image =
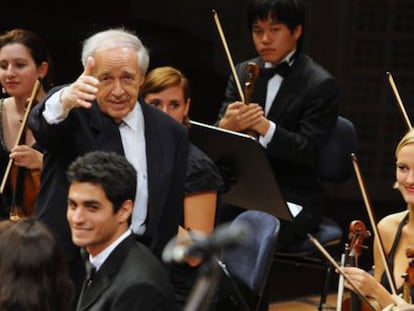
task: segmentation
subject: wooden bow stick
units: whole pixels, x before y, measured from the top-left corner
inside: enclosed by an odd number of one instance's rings
[[[236,85],[239,95],[241,101],[245,103],[245,98],[243,90],[241,86],[241,84],[237,75],[233,61],[225,38],[217,12],[214,10],[212,10],[213,15],[215,23],[221,39],[223,45],[226,53],[233,77],[235,81]]]
[[[31,109],[34,102],[39,92],[41,87],[41,83],[40,79],[37,79],[31,93],[30,97],[26,106],[25,111],[19,131],[17,137],[16,141],[15,146],[17,146],[21,140],[25,132],[26,127]],[[10,158],[4,174],[3,177],[0,187],[0,195],[2,195],[4,191],[6,183],[8,179],[14,160]]]
[[[324,248],[319,242],[319,241],[310,234],[308,234],[309,239],[322,254],[334,267],[338,273],[346,279],[355,291],[361,300],[363,300],[373,311],[377,310],[364,294],[360,291],[349,277],[344,273],[343,268],[344,267],[340,267],[337,263]]]
[[[391,73],[389,72],[386,73],[389,82],[394,94],[397,101],[398,106],[405,122],[409,130],[412,126],[409,118],[403,104],[397,88]]]
[[[378,249],[380,253],[386,275],[389,282],[392,294],[396,295],[396,292],[394,279],[390,271],[387,259],[386,258],[381,238],[377,229],[376,221],[374,215],[371,203],[366,191],[366,189],[359,166],[357,158],[355,154],[351,154],[354,168],[356,175],[365,204],[368,214],[369,218],[374,234],[374,240],[376,241]]]

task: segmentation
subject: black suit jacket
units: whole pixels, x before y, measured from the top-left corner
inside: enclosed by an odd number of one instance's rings
[[[81,311],[89,310],[104,311],[138,310],[155,311],[177,310],[173,294],[173,290],[169,282],[168,275],[164,267],[155,256],[151,253],[147,247],[135,240],[133,236],[131,235],[119,244],[113,251],[105,261],[101,267],[95,274],[90,284],[85,283],[80,296],[76,310]]]
[[[70,229],[66,219],[67,196],[68,184],[65,173],[68,166],[76,157],[95,150],[112,151],[123,154],[123,147],[118,127],[111,118],[100,111],[98,104],[94,101],[91,109],[72,109],[67,117],[63,122],[53,125],[48,124],[42,115],[46,100],[61,87],[56,87],[49,92],[45,99],[32,110],[29,119],[29,123],[37,142],[44,151],[44,167],[41,178],[41,187],[35,210],[36,216],[50,226],[62,242],[69,259],[79,254],[79,250],[72,244]],[[188,141],[186,128],[164,113],[140,100],[144,118],[148,177],[148,212],[146,222],[146,231],[141,240],[160,258],[163,249],[170,239],[176,236],[178,225],[183,223],[183,198],[188,149]]]
[[[322,189],[317,172],[320,152],[325,144],[337,118],[340,101],[340,91],[334,78],[323,68],[305,54],[298,53],[295,61],[288,74],[284,79],[267,117],[276,124],[275,134],[265,150],[286,200],[302,205],[310,213],[320,214],[317,210],[321,208]],[[233,76],[229,80],[225,95],[225,101],[220,110],[217,122],[223,117],[228,105],[239,99]],[[264,108],[266,95],[266,82],[262,83],[260,74],[256,81],[250,102],[261,104]],[[242,85],[246,82],[247,78],[245,67],[248,62],[256,62],[262,69],[265,63],[259,58],[255,58],[236,65],[236,71]],[[307,223],[302,228],[306,228],[315,224]]]

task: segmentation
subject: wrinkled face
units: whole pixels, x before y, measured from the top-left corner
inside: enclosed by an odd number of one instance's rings
[[[396,170],[396,177],[398,185],[398,188],[407,204],[414,205],[414,143],[410,143],[401,148],[397,155]]]
[[[119,237],[128,227],[128,218],[132,211],[132,201],[126,201],[120,209],[115,214],[111,203],[108,199],[101,185],[84,182],[75,182],[70,185],[68,197],[67,218],[71,229],[72,239],[75,245],[86,248],[91,255],[95,256],[107,247]]]
[[[25,45],[18,43],[14,43],[6,45],[0,49],[0,82],[10,96],[21,98],[27,98],[31,95],[32,89],[37,78],[41,77],[44,69],[37,67],[31,55],[29,50]]]
[[[159,109],[163,111],[172,117],[176,120],[182,124],[184,117],[188,115],[189,108],[190,104],[190,98],[185,102],[183,91],[181,86],[172,86],[159,93],[150,93],[145,96],[145,101],[149,104],[153,105]]]
[[[139,92],[139,88],[143,81],[143,77],[141,73],[137,58],[137,54],[135,50],[131,48],[121,47],[96,51],[94,55],[95,59],[94,76],[99,80],[99,84],[97,98],[98,103],[102,111],[112,117],[116,122],[120,122],[134,107],[137,101]]]
[[[272,21],[271,16],[265,20],[258,20],[253,24],[252,31],[252,36],[255,47],[258,53],[265,62],[269,62],[275,65],[279,63],[283,58],[296,48],[297,42],[302,33],[302,26],[298,26],[292,34],[291,30],[284,24]]]

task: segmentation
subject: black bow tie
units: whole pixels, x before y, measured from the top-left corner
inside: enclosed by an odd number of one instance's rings
[[[281,63],[274,67],[266,68],[261,68],[259,72],[260,75],[264,77],[269,79],[273,77],[276,74],[278,74],[282,76],[282,77],[286,77],[288,74],[290,70],[290,68],[289,64],[285,61]]]

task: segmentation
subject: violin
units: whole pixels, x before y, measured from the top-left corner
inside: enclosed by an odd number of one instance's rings
[[[30,169],[23,167],[18,167],[15,163],[12,167],[10,174],[10,182],[12,194],[12,200],[9,217],[13,220],[15,220],[26,217],[30,217],[34,215],[34,208],[40,188],[40,170]]]
[[[391,290],[391,294],[396,295],[395,281],[391,272],[382,241],[382,240],[377,228],[377,224],[372,206],[371,201],[366,190],[365,182],[362,176],[358,161],[358,160],[355,154],[351,154],[352,162],[354,169],[358,182],[360,188],[368,214],[371,226],[373,230],[374,234],[374,241],[378,248],[382,263],[384,267],[384,271],[390,285]]]
[[[250,98],[253,92],[254,88],[254,84],[257,78],[259,72],[259,68],[257,64],[254,62],[248,62],[245,68],[245,70],[247,73],[247,79],[245,83],[244,96],[244,104],[248,105],[250,102]],[[258,136],[258,133],[253,130],[247,130],[246,133],[255,138],[259,137]]]
[[[249,104],[250,100],[250,96],[252,95],[255,81],[257,78],[259,72],[259,68],[257,64],[253,62],[250,62],[246,65],[245,70],[248,74],[247,79],[244,86],[244,92],[243,90],[235,68],[227,42],[225,38],[223,30],[219,19],[218,14],[215,10],[212,10],[213,15],[215,23],[227,57],[232,73],[233,78],[235,82],[240,99],[244,104]],[[257,139],[259,135],[256,131],[252,130],[247,130],[246,133],[253,137]]]
[[[363,244],[365,239],[370,237],[371,235],[370,231],[367,230],[365,224],[359,220],[355,220],[350,223],[349,228],[349,236],[350,242],[347,248],[347,256],[349,260],[349,264],[353,266],[358,267],[358,260],[363,248],[368,248]]]
[[[364,295],[350,278],[344,273],[343,269],[332,257],[326,250],[319,242],[315,237],[308,233],[308,236],[310,240],[314,245],[321,253],[332,265],[341,276],[348,281],[351,286],[355,291],[358,296],[364,304],[364,309],[365,307],[367,308],[362,310],[365,311],[367,310],[376,311],[380,309],[377,303],[371,299],[370,299]],[[338,309],[341,310],[345,310],[347,309],[342,309],[342,305],[341,303],[341,308]]]
[[[362,249],[367,248],[364,244],[364,240],[370,237],[371,233],[367,230],[365,224],[359,220],[355,220],[350,223],[349,228],[349,238],[350,242],[345,247],[345,264],[348,266],[358,267],[358,262],[360,254],[361,256]],[[357,294],[353,292],[351,292],[349,297],[344,298],[342,301],[342,306],[340,310],[345,311],[359,311],[372,310],[372,306],[367,305],[365,301],[361,301]]]
[[[252,95],[254,87],[254,84],[257,78],[259,72],[259,68],[257,64],[254,62],[248,62],[245,68],[246,73],[247,71],[248,77],[247,75],[247,80],[245,83],[245,91],[244,102],[247,106],[249,104],[251,95]]]
[[[402,276],[404,280],[403,287],[403,299],[407,302],[411,304],[412,303],[411,294],[411,288],[414,284],[414,247],[407,247],[406,252],[406,256],[409,260],[408,266],[405,272]]]
[[[2,182],[0,186],[0,194],[3,199],[3,204],[5,200],[3,196],[6,184],[10,186],[12,194],[12,200],[9,215],[10,219],[15,220],[25,217],[33,216],[34,212],[34,207],[40,188],[40,171],[17,166],[12,158],[10,158],[4,174]],[[36,101],[36,98],[41,88],[41,83],[38,78],[33,88],[32,93],[28,100],[17,138],[16,145],[21,145],[26,143],[27,124],[29,115],[32,107]]]

